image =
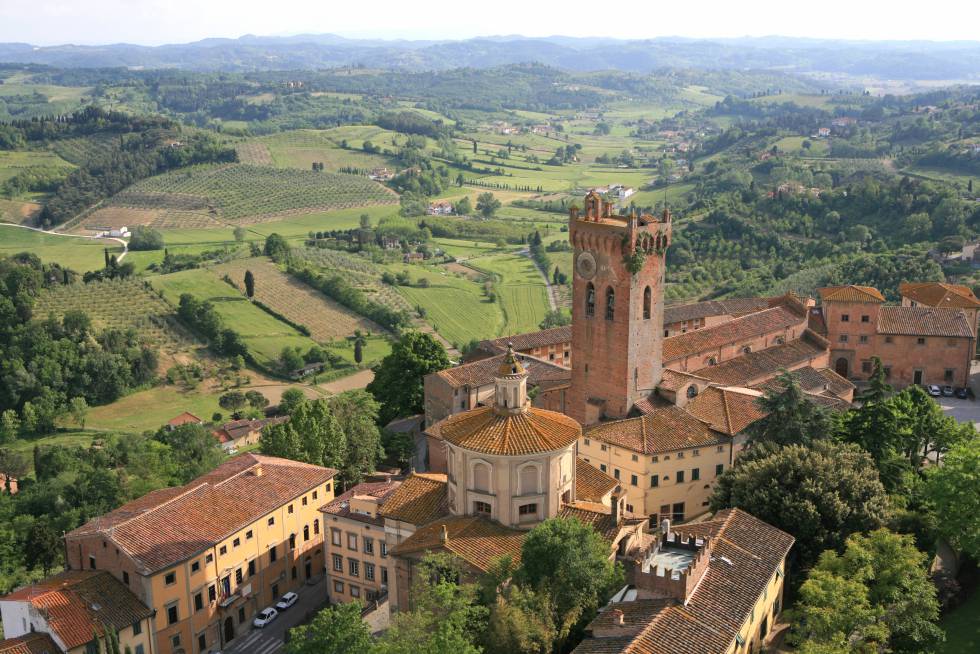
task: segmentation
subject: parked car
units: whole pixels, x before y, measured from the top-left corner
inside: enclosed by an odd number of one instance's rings
[[[294,605],[298,600],[298,595],[294,592],[286,592],[276,604],[276,610],[283,611]]]
[[[942,395],[946,397],[952,397],[954,394],[954,388],[950,385],[946,385],[942,387]]]
[[[962,399],[968,399],[969,395],[967,388],[957,388],[955,392],[955,397]]]
[[[935,397],[939,397],[942,395],[942,391],[938,385],[927,385],[927,391],[929,395]]]
[[[279,612],[274,608],[269,607],[263,610],[257,614],[253,621],[253,626],[259,628],[263,628],[277,618]]]

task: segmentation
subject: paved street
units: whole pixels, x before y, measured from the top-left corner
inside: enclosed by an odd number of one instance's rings
[[[946,415],[950,415],[960,422],[973,422],[974,426],[980,429],[980,401],[965,400],[947,397],[935,398]]]
[[[298,592],[300,598],[295,605],[286,611],[280,613],[275,621],[263,629],[257,629],[253,627],[251,632],[237,638],[224,650],[222,654],[274,654],[282,650],[286,631],[299,623],[303,622],[309,612],[317,610],[326,604],[327,598],[326,576],[318,583],[311,586],[303,586]]]

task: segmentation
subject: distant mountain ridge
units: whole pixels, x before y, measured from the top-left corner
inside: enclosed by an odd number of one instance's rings
[[[461,67],[487,68],[510,64],[534,62],[574,71],[617,70],[641,73],[663,68],[756,69],[796,73],[834,73],[896,79],[955,79],[980,81],[980,41],[937,42],[917,41],[842,41],[780,37],[709,39],[662,37],[646,40],[621,40],[609,38],[493,36],[461,40],[404,40],[352,39],[332,34],[306,34],[291,36],[266,36],[246,35],[236,39],[212,38],[190,43],[146,46],[128,44],[36,46],[23,43],[0,43],[0,62],[41,64],[71,68],[133,67],[231,71],[310,69],[350,66],[414,70],[444,70]]]

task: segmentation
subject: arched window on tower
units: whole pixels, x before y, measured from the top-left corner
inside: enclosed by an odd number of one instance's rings
[[[605,320],[614,320],[615,300],[615,292],[612,287],[608,287],[606,291]]]
[[[589,282],[586,288],[585,307],[585,315],[592,318],[595,314],[595,289],[593,284]]]
[[[651,317],[652,291],[650,286],[647,286],[644,291],[643,300],[643,319],[650,319]]]

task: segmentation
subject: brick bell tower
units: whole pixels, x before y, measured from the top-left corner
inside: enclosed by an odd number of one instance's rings
[[[671,236],[671,218],[667,209],[660,218],[645,214],[614,215],[612,206],[593,190],[586,196],[584,211],[571,210],[569,231],[574,257],[572,325],[572,378],[567,413],[584,425],[593,424],[600,420],[626,417],[635,402],[649,395],[660,381],[662,370],[663,298],[665,255]]]

